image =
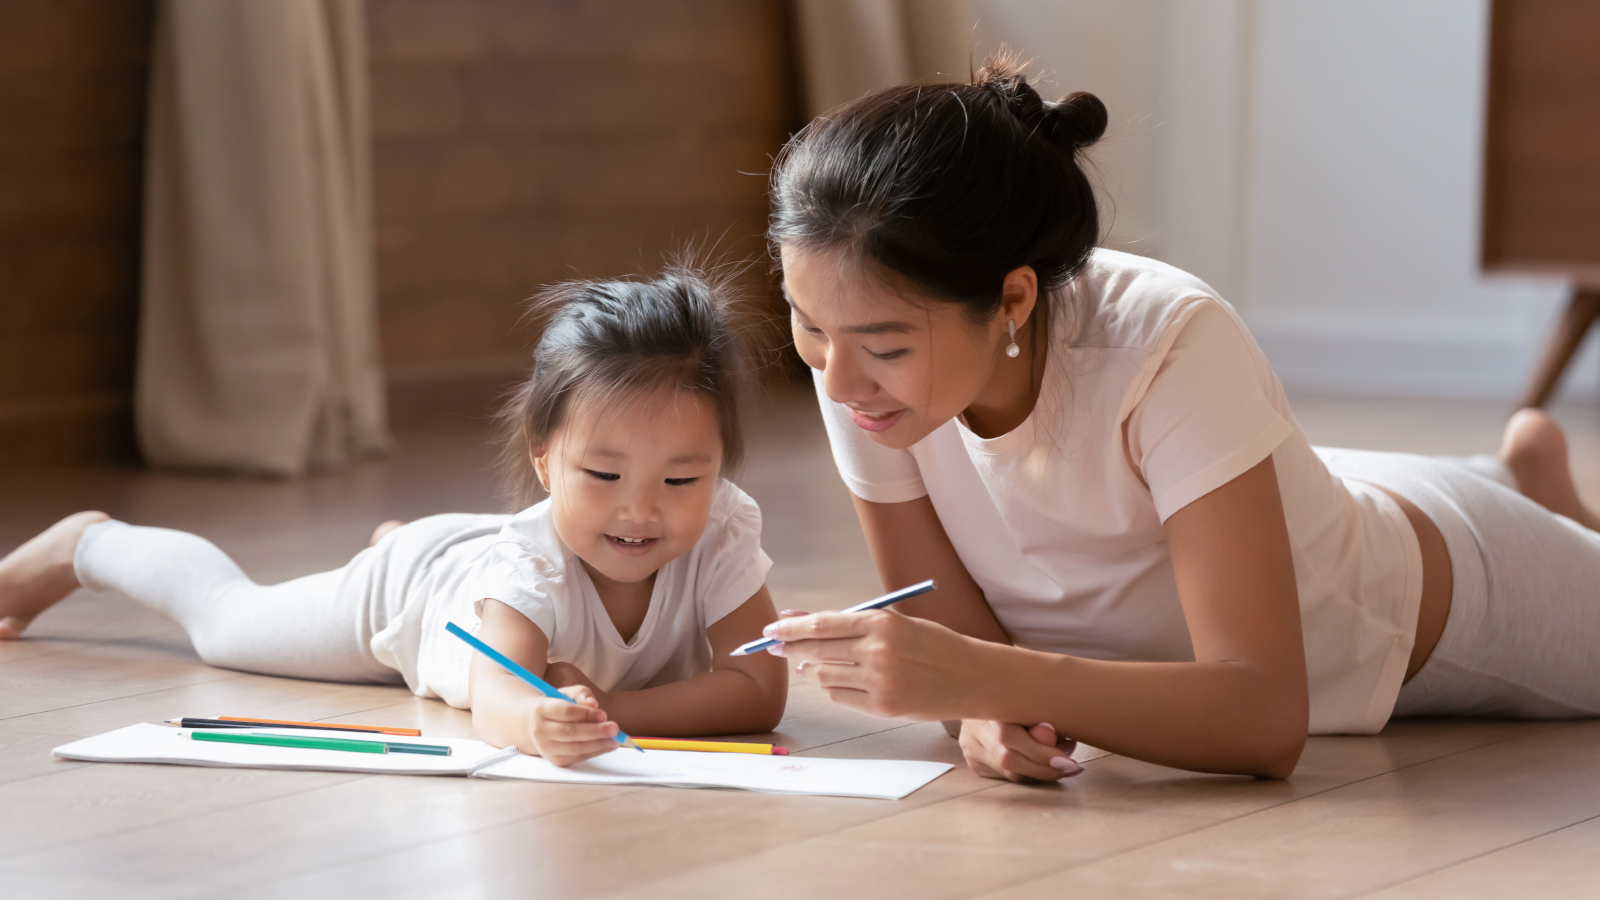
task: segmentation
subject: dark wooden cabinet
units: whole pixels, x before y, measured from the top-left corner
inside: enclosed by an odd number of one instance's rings
[[[1600,4],[1591,0],[1494,0],[1491,17],[1481,262],[1485,272],[1558,274],[1572,279],[1577,289],[1520,405],[1544,405],[1574,352],[1600,313]]]

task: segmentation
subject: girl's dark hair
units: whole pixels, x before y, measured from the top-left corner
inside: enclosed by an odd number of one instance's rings
[[[665,389],[699,394],[713,406],[720,422],[724,474],[736,470],[744,455],[744,444],[739,411],[744,362],[731,314],[736,302],[725,278],[712,279],[688,266],[674,266],[654,280],[574,281],[547,287],[531,300],[529,313],[547,320],[535,351],[532,374],[504,403],[498,417],[502,434],[501,467],[514,501],[523,506],[542,493],[529,456],[530,447],[545,446],[577,401],[613,404]]]
[[[1098,141],[1107,126],[1107,110],[1093,94],[1077,92],[1053,103],[1042,99],[1010,58],[1002,54],[977,72],[968,84],[930,85],[908,84],[872,93],[814,120],[791,140],[778,159],[772,178],[769,238],[775,250],[784,244],[808,251],[844,252],[874,268],[896,274],[931,297],[962,305],[973,322],[988,322],[998,309],[1004,275],[1025,264],[1036,270],[1042,299],[1054,296],[1084,265],[1098,240],[1099,223],[1093,189],[1078,161],[1078,152]]]

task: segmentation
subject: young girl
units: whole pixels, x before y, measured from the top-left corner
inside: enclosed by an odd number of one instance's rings
[[[1125,755],[1185,769],[1282,777],[1293,771],[1308,733],[1376,733],[1395,715],[1586,716],[1600,714],[1600,534],[1572,488],[1561,432],[1537,411],[1512,418],[1501,460],[1479,459],[1471,466],[1422,457],[1311,448],[1268,363],[1237,314],[1199,279],[1150,259],[1096,249],[1098,213],[1077,155],[1102,135],[1108,114],[1088,93],[1046,103],[1014,67],[1000,62],[965,85],[908,85],[868,95],[812,123],[790,142],[773,173],[771,239],[781,261],[797,350],[812,368],[835,455],[887,588],[936,577],[941,590],[888,611],[789,618],[766,629],[802,676],[819,681],[836,701],[877,714],[960,721],[960,742],[975,771],[1013,779],[1055,779],[1079,770],[1057,743],[1063,733]]]
[[[692,735],[766,732],[778,726],[786,702],[786,672],[781,659],[728,656],[777,617],[764,579],[771,563],[760,547],[760,513],[752,499],[720,476],[738,464],[743,448],[738,411],[739,357],[723,293],[689,271],[676,270],[653,282],[570,283],[548,290],[539,303],[553,314],[537,348],[533,373],[504,410],[505,460],[524,499],[538,483],[550,496],[513,516],[453,514],[379,526],[371,545],[343,568],[268,587],[255,585],[215,545],[189,533],[117,523],[98,511],[71,515],[0,561],[0,638],[17,638],[31,619],[79,586],[121,592],[181,624],[208,664],[267,674],[346,682],[405,682],[416,694],[470,709],[482,738],[567,764],[613,750],[618,729],[644,734]],[[576,705],[544,697],[443,630],[452,619],[579,701]]]

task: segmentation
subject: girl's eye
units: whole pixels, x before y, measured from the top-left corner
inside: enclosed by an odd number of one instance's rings
[[[691,484],[698,480],[698,477],[688,477],[686,478],[669,478],[665,479],[666,484],[673,486],[681,486]]]
[[[869,355],[875,359],[882,361],[888,361],[900,358],[910,352],[906,349],[900,349],[884,353],[880,353],[869,351]]]
[[[808,335],[816,336],[820,336],[822,333],[821,329],[811,326],[801,325],[801,330]]]
[[[599,480],[607,482],[614,482],[620,479],[620,475],[616,473],[609,473],[585,469],[584,471],[589,475]]]

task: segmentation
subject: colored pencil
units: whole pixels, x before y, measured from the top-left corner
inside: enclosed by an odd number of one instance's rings
[[[326,729],[335,728],[342,730],[359,731],[408,736],[421,736],[422,732],[418,729],[380,726],[370,726],[341,723],[329,723],[249,718],[232,716],[217,716],[217,721],[238,722],[259,727],[297,727]]]
[[[234,729],[269,728],[305,730],[334,731],[374,735],[383,734],[406,736],[421,736],[420,729],[383,729],[368,727],[328,724],[278,722],[267,720],[218,719],[185,717],[180,719],[172,719],[164,720],[165,724],[188,728]]]
[[[446,624],[446,630],[462,640],[498,664],[507,671],[537,689],[546,696],[572,703],[577,703],[573,699],[562,693],[551,685],[458,626],[451,622]],[[643,752],[643,749],[624,733],[619,730],[615,738],[618,743]]]
[[[324,737],[239,733],[231,730],[217,731],[178,732],[179,736],[199,741],[246,744],[252,745],[384,754],[395,753],[446,756],[451,755],[452,748],[447,745],[432,745]]]
[[[635,737],[634,742],[644,749],[655,750],[741,753],[764,755],[789,755],[789,748],[768,744],[719,741],[684,740]]]
[[[912,597],[935,590],[937,586],[934,580],[930,579],[848,608],[841,612],[852,613],[882,608]],[[746,643],[728,654],[734,656],[749,655],[775,646],[781,642],[775,639],[765,638]]]

